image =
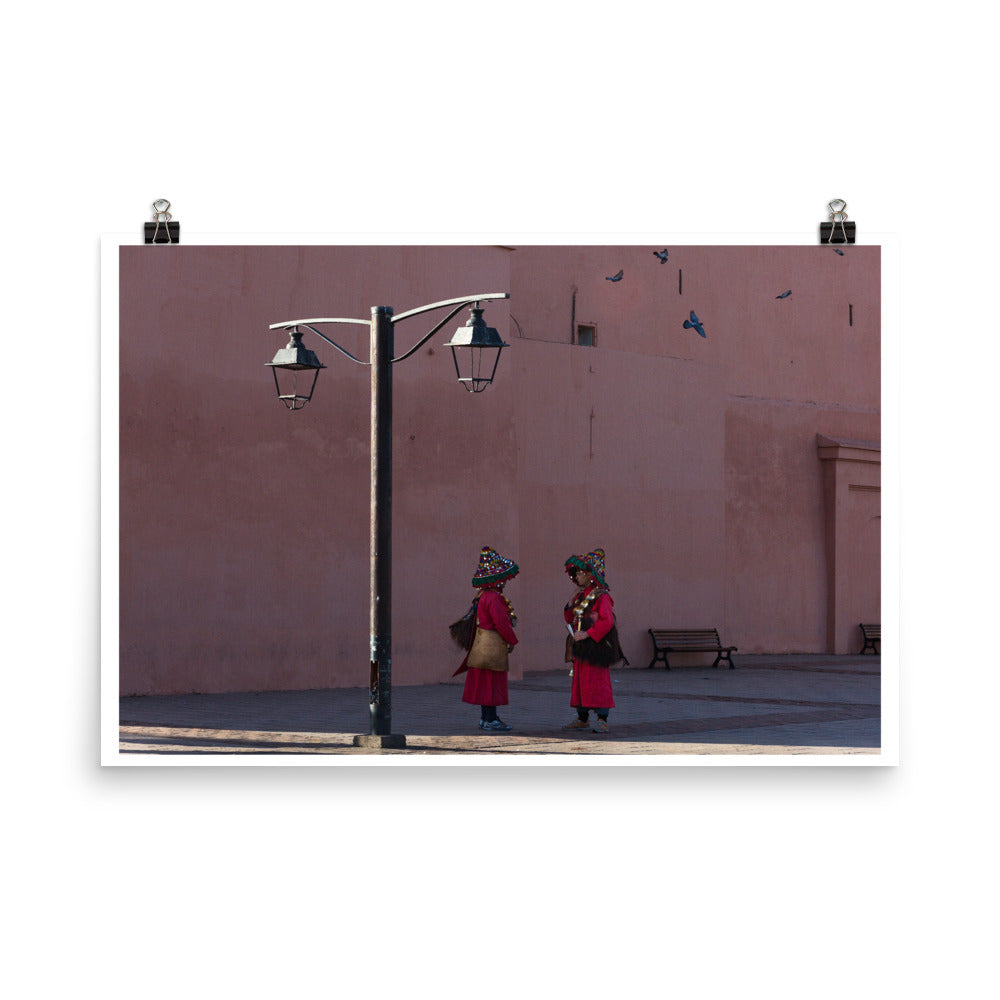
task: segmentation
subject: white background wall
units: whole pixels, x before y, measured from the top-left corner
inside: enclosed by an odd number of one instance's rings
[[[388,3],[350,10],[291,1],[276,7],[181,1],[165,7],[99,2],[18,7],[5,13],[2,250],[9,360],[40,351],[44,365],[11,364],[6,374],[7,632],[4,745],[9,909],[18,919],[6,973],[17,995],[59,998],[90,984],[108,995],[230,996],[296,995],[304,991],[542,996],[561,991],[798,997],[906,995],[917,985],[966,996],[984,970],[986,926],[972,904],[996,886],[982,802],[997,675],[978,649],[944,642],[945,623],[964,621],[977,639],[993,619],[991,565],[995,490],[981,433],[992,425],[995,256],[993,234],[995,58],[976,3],[807,6],[794,2],[613,5]],[[885,573],[898,558],[902,649],[899,769],[734,768],[416,769],[98,769],[99,232],[140,230],[154,198],[169,197],[184,232],[794,233],[811,243],[829,198],[844,197],[862,239],[899,234],[901,339],[895,365],[899,394],[899,530],[888,534]],[[495,877],[471,875],[470,851],[487,819],[493,832]],[[481,928],[499,927],[498,961],[482,964],[471,948]]]

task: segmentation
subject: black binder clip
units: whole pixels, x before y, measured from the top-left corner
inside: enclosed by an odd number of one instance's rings
[[[835,199],[828,204],[831,211],[828,222],[820,223],[820,242],[828,244],[855,244],[855,222],[847,222],[846,203],[843,199]],[[839,233],[837,228],[839,224]]]
[[[145,244],[158,244],[179,243],[179,222],[171,221],[170,202],[165,199],[159,199],[152,204],[154,211],[154,221],[144,223],[144,234]]]

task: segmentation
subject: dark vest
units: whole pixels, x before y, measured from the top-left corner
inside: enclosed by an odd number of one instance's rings
[[[571,644],[571,658],[599,667],[608,667],[621,661],[624,657],[620,646],[616,622],[609,632],[599,643],[589,637]],[[608,593],[607,589],[597,588],[591,594],[591,600],[584,611],[581,622],[581,630],[587,631],[596,623],[597,617],[594,609],[601,595]],[[572,613],[572,606],[567,606]]]

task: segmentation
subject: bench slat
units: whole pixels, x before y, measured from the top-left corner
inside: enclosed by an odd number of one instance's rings
[[[650,630],[655,637],[671,641],[684,639],[699,640],[718,640],[718,633],[714,631],[689,631],[667,630]]]
[[[669,641],[656,644],[664,648],[670,648],[675,649],[684,648],[705,649],[707,650],[721,648],[721,643],[715,642],[704,642],[699,640],[685,641]]]

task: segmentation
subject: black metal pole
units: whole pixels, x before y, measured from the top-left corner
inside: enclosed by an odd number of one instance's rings
[[[391,306],[372,307],[371,332],[371,506],[370,611],[371,670],[370,675],[370,735],[385,736],[391,733],[391,608],[392,560],[391,545],[392,419],[392,385],[393,327]]]

